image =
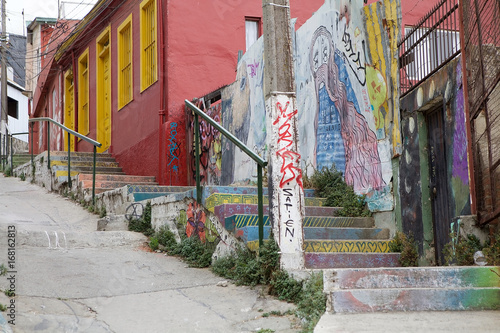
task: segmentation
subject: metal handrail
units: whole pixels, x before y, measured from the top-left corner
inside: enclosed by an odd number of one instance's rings
[[[96,163],[96,152],[97,147],[101,147],[102,144],[67,127],[50,118],[46,117],[42,117],[38,118],[33,118],[29,119],[29,123],[32,123],[31,130],[31,155],[32,167],[34,167],[33,162],[33,128],[34,122],[46,121],[55,125],[56,125],[68,133],[68,185],[70,189],[72,187],[71,176],[71,148],[71,138],[69,134],[73,135],[93,145],[93,172],[92,195],[92,203],[95,204],[95,185]],[[47,127],[47,159],[48,167],[50,170],[50,123]]]
[[[263,174],[262,170],[268,163],[255,153],[242,142],[232,134],[188,100],[185,100],[185,105],[194,112],[195,120],[195,147],[196,169],[197,202],[201,205],[202,197],[202,193],[200,181],[200,172],[199,167],[200,163],[199,148],[200,141],[199,126],[199,120],[198,116],[200,116],[209,123],[244,152],[257,163],[258,203],[258,217],[259,239],[259,247],[263,245],[263,237],[264,233],[263,222],[263,189],[262,185],[263,179]]]

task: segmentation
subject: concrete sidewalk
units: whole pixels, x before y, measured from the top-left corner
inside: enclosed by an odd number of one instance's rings
[[[443,311],[439,312],[402,312],[350,314],[324,314],[314,331],[316,333],[328,333],[332,332],[341,333],[358,333],[362,332],[381,333],[397,332],[398,333],[415,333],[420,332],[424,333],[435,332],[471,333],[480,332],[500,332],[500,311]]]
[[[258,288],[239,287],[229,283],[227,287],[216,286],[222,279],[214,275],[207,269],[188,268],[181,260],[161,254],[149,252],[144,244],[146,238],[140,234],[128,232],[96,232],[97,216],[89,213],[70,200],[15,178],[5,178],[0,175],[0,263],[7,264],[8,246],[8,226],[16,226],[15,269],[15,326],[11,325],[15,332],[256,332],[260,329],[269,329],[275,332],[300,332],[300,324],[294,316],[266,316],[272,311],[284,312],[294,306],[274,299]],[[348,314],[324,314],[315,330],[319,333],[341,332],[500,332],[500,311],[479,312],[465,311],[461,312],[427,312]],[[11,332],[4,321],[9,319],[9,310],[0,317],[0,332]],[[10,289],[9,275],[0,277],[0,290]],[[12,300],[0,292],[0,303],[7,305]]]
[[[299,323],[293,315],[283,316],[267,315],[272,311],[284,312],[295,306],[274,299],[258,288],[239,287],[230,283],[225,287],[216,285],[223,280],[206,269],[189,268],[179,259],[148,251],[143,235],[126,231],[112,232],[96,232],[98,216],[87,212],[74,202],[18,179],[0,177],[0,263],[8,264],[8,226],[15,226],[17,232],[16,237],[14,273],[0,277],[0,290],[9,289],[11,281],[6,279],[14,274],[15,297],[10,299],[0,293],[0,303],[7,305],[14,299],[15,311],[15,325],[10,325],[14,332],[255,332],[261,329],[270,329],[277,332],[300,332]],[[6,329],[5,321],[0,318],[0,332]],[[9,308],[3,315],[5,320],[11,320]]]

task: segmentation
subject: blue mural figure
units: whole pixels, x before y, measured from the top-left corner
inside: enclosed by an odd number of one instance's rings
[[[329,166],[334,162],[338,169],[344,172],[344,176],[346,183],[354,187],[354,191],[366,193],[370,189],[380,190],[385,186],[381,173],[381,164],[378,152],[376,135],[368,126],[366,119],[361,115],[355,94],[351,86],[341,55],[337,55],[334,48],[331,34],[324,26],[320,26],[313,35],[310,50],[310,64],[318,97],[318,108],[315,118],[316,146],[315,145],[316,167]]]

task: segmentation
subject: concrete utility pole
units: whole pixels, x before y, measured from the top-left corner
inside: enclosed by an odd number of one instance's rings
[[[0,38],[1,40],[1,73],[0,71],[1,79],[1,87],[0,85],[1,93],[1,101],[0,99],[1,107],[1,126],[0,131],[5,134],[7,134],[8,111],[7,104],[7,71],[6,48],[6,37],[7,39],[6,30],[6,10],[5,6],[6,4],[5,0],[2,0],[1,9],[2,30]]]
[[[300,165],[301,156],[298,147],[298,136],[294,68],[290,20],[290,13],[289,0],[263,0],[264,42],[264,59],[265,63],[264,84],[264,92],[266,107],[267,138],[269,162],[268,167],[270,214],[270,219],[273,226],[274,236],[280,247],[281,253],[281,267],[289,271],[304,268],[303,233],[304,198]]]

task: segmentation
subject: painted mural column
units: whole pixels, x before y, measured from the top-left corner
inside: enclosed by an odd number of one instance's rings
[[[264,42],[264,59],[265,63],[264,84],[264,93],[266,108],[267,141],[269,156],[268,172],[270,215],[274,236],[280,247],[281,253],[281,267],[286,270],[296,270],[304,268],[303,235],[304,198],[302,182],[302,173],[300,167],[301,156],[298,147],[298,136],[296,99],[290,18],[289,0],[263,0]]]

